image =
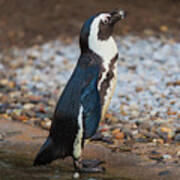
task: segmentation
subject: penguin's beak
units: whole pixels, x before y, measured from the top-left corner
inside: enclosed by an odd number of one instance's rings
[[[113,25],[119,21],[123,19],[127,16],[127,12],[123,10],[115,10],[110,13],[111,15],[111,16],[110,20],[112,25]]]

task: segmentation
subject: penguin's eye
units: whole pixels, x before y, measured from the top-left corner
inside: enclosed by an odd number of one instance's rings
[[[106,19],[104,19],[103,23],[106,24],[108,24],[109,20],[107,17]]]

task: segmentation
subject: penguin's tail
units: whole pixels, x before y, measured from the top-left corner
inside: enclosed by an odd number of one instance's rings
[[[34,165],[33,163],[34,166],[39,165],[44,165],[49,163],[58,158],[58,154],[59,154],[58,148],[54,145],[53,140],[52,141],[51,137],[48,137],[44,144],[43,145],[40,149],[39,153],[37,155],[34,161]]]

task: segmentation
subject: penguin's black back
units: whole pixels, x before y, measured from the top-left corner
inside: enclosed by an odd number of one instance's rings
[[[78,65],[77,65],[70,79],[61,96],[57,104],[54,115],[52,125],[50,131],[50,136],[53,140],[55,144],[60,144],[60,148],[62,148],[60,154],[64,157],[72,154],[73,148],[72,150],[74,140],[76,136],[78,129],[78,125],[77,118],[79,113],[80,101],[81,90],[82,90],[84,82],[84,70]]]
[[[60,98],[56,107],[53,120],[52,125],[50,132],[50,136],[52,137],[55,142],[59,143],[60,139],[62,140],[61,143],[65,143],[66,144],[72,148],[72,144],[77,133],[78,128],[78,124],[77,120],[79,113],[80,104],[80,100],[82,93],[82,91],[87,84],[95,77],[99,78],[98,77],[100,67],[100,63],[101,59],[97,56],[93,54],[82,54],[79,59],[75,69]],[[68,142],[66,140],[67,138]]]

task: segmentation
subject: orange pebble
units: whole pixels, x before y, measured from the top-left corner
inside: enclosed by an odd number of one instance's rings
[[[115,129],[112,131],[112,135],[114,135],[114,136],[121,131],[119,129]]]
[[[115,137],[115,138],[121,140],[119,139],[124,139],[124,133],[122,132],[120,132],[116,134]]]

